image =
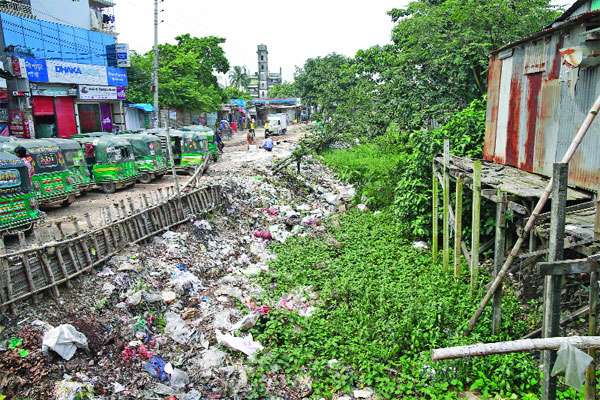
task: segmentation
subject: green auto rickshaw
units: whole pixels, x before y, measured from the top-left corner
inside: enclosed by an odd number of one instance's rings
[[[73,137],[85,147],[84,155],[87,166],[91,172],[94,182],[103,192],[108,194],[113,193],[118,189],[129,186],[133,186],[138,176],[135,166],[135,161],[133,153],[133,147],[129,141],[120,137],[113,135],[102,135],[90,137],[86,137],[82,135],[78,135]]]
[[[200,166],[208,153],[208,144],[206,136],[202,133],[198,132],[175,130],[170,130],[169,134],[171,138],[171,142],[176,169],[184,171],[190,172]],[[163,130],[157,134],[161,139],[163,151],[167,154],[166,131]]]
[[[75,140],[70,139],[48,138],[47,140],[53,142],[60,147],[65,159],[73,185],[77,188],[80,194],[84,194],[92,189],[93,183],[88,169],[85,162],[84,151],[80,143]]]
[[[59,146],[51,141],[43,139],[23,139],[19,140],[2,143],[0,148],[5,152],[14,155],[16,147],[22,147],[26,149],[26,156],[34,169],[34,174],[31,179],[32,183],[38,202],[40,206],[60,204],[64,207],[66,207],[73,203],[78,192],[69,175],[69,171],[63,154]]]
[[[13,154],[0,152],[0,231],[3,233],[15,233],[20,231],[29,230],[35,222],[42,218],[44,214],[39,210],[36,195],[33,190],[27,166],[20,158]]]
[[[201,132],[205,134],[207,139],[208,145],[208,151],[210,154],[213,161],[217,160],[221,153],[219,152],[215,134],[213,130],[205,126],[199,125],[191,125],[180,129],[183,131]]]
[[[139,174],[138,181],[142,183],[149,183],[154,179],[161,179],[167,171],[167,163],[166,156],[162,150],[160,137],[148,134],[123,134],[119,133],[118,137],[122,138],[130,142],[133,147],[133,152],[135,159],[135,165]]]

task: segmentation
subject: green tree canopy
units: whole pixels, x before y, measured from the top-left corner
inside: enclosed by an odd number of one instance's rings
[[[229,73],[229,85],[234,88],[247,90],[249,85],[249,78],[245,71],[245,67],[243,68],[239,66],[234,66],[232,70]]]
[[[270,89],[269,94],[269,98],[293,98],[298,97],[296,86],[294,82],[290,83],[285,81],[284,83],[275,85],[274,87]]]
[[[218,85],[216,73],[226,73],[229,69],[229,63],[220,44],[225,42],[225,38],[211,37],[197,38],[186,34],[176,37],[177,44],[167,44],[159,45],[159,103],[162,108],[168,106],[181,109],[209,111],[214,111],[219,108],[224,97],[222,89]],[[130,86],[128,92],[128,100],[132,102],[152,103],[153,99],[152,87],[153,51],[142,54],[133,54],[131,67],[128,74]]]
[[[224,103],[228,103],[230,99],[242,99],[249,100],[253,99],[249,92],[241,90],[235,87],[228,87],[224,89],[224,99],[225,97]]]

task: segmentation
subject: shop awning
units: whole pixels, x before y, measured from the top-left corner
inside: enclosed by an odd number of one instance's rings
[[[152,112],[154,111],[154,107],[150,104],[146,103],[140,103],[136,104],[126,104],[126,106],[140,109],[146,112]]]

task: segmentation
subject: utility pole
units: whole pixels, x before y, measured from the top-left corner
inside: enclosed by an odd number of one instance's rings
[[[158,97],[158,64],[159,66],[158,59],[159,55],[158,44],[158,31],[159,19],[158,0],[154,0],[155,5],[154,20],[154,67],[153,76],[154,98],[154,115],[156,119],[158,128],[160,125],[159,104]]]

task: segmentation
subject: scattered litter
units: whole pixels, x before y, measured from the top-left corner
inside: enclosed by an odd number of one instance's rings
[[[370,398],[374,393],[371,389],[367,388],[360,390],[354,390],[353,393],[354,398]]]
[[[266,239],[264,240],[270,240],[272,239],[272,235],[271,232],[264,230],[258,230],[254,232],[254,237]]]
[[[422,241],[415,241],[413,244],[413,248],[428,249],[429,249],[429,247],[426,242]]]
[[[557,353],[557,357],[551,375],[555,376],[562,373],[565,377],[565,383],[578,391],[583,387],[587,368],[593,360],[591,356],[573,346],[568,340],[564,340]]]
[[[177,369],[173,369],[170,380],[171,386],[177,389],[182,389],[186,387],[189,383],[189,377],[187,373],[187,372]]]
[[[249,314],[248,314],[233,326],[231,330],[235,332],[236,331],[240,330],[242,331],[246,331],[252,328],[257,323],[260,316],[258,313],[254,312]]]
[[[171,291],[166,291],[161,293],[161,297],[163,301],[167,304],[171,303],[172,302],[176,299],[177,296],[175,292]]]
[[[45,333],[42,340],[42,351],[45,352],[50,349],[59,354],[64,359],[68,361],[73,357],[77,348],[86,348],[88,345],[88,341],[85,335],[78,331],[71,324],[63,324]]]
[[[254,341],[251,332],[244,338],[239,337],[235,337],[230,334],[222,334],[219,330],[215,330],[217,342],[225,345],[231,348],[242,352],[250,357],[250,359],[253,359],[253,354],[258,351],[263,350],[263,346],[258,342]]]
[[[75,382],[69,379],[64,379],[56,384],[54,392],[56,400],[92,400],[94,393],[94,388],[92,384],[84,382]]]

